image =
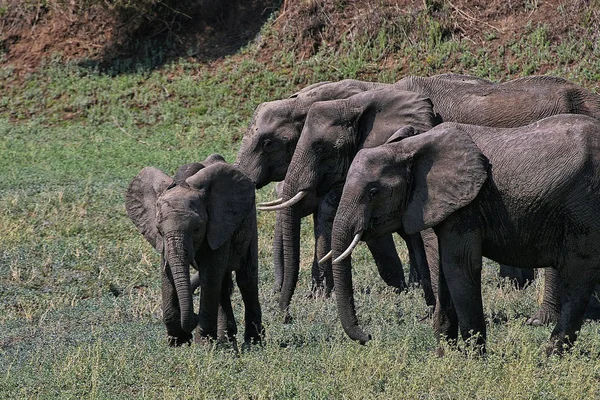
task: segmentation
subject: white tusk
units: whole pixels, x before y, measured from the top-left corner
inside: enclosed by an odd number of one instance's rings
[[[323,258],[318,261],[319,264],[321,264],[331,259],[332,257],[332,250],[330,250]]]
[[[257,203],[257,207],[271,206],[281,204],[283,201],[283,197],[282,199],[281,197],[277,199],[272,201],[267,202]]]
[[[262,206],[257,207],[257,210],[264,211],[275,211],[289,207],[297,203],[305,197],[308,192],[306,191],[301,191],[298,193],[293,197],[287,201],[283,203],[277,205],[271,206],[262,207]]]
[[[337,263],[343,260],[349,256],[359,242],[361,238],[361,234],[360,232],[355,235],[355,236],[352,242],[346,250],[337,258],[333,261],[333,263]]]

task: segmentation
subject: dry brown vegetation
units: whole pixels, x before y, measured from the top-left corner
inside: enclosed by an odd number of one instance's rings
[[[232,0],[218,2],[206,0],[146,0],[135,2],[117,0],[76,2],[71,0],[0,0],[0,48],[5,54],[1,60],[20,69],[33,69],[43,60],[58,54],[65,60],[90,59],[105,63],[120,57],[147,57],[148,48],[161,48],[161,60],[165,62],[177,57],[192,57],[201,61],[213,60],[233,53],[256,37],[263,23],[278,9],[273,27],[279,40],[257,37],[261,50],[260,59],[267,60],[279,51],[292,52],[301,60],[313,56],[323,47],[338,48],[345,42],[376,40],[383,26],[406,41],[418,41],[423,34],[419,20],[424,11],[438,22],[438,40],[452,39],[471,44],[474,51],[485,43],[491,48],[499,48],[528,33],[537,25],[544,24],[548,27],[546,40],[551,44],[559,43],[566,34],[581,35],[598,47],[600,29],[596,28],[594,37],[589,35],[589,26],[600,27],[600,11],[597,0],[564,0],[523,0],[517,1],[451,0],[303,0],[299,1],[255,0],[248,2]],[[403,60],[381,60],[391,64],[399,63]]]

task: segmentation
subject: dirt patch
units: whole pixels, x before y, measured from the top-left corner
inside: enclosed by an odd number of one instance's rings
[[[99,7],[94,7],[89,10],[68,10],[62,9],[40,10],[37,18],[24,23],[4,27],[5,31],[0,35],[5,51],[5,62],[11,65],[21,72],[28,72],[38,67],[43,60],[53,57],[60,57],[64,60],[98,57],[102,52],[106,43],[111,41],[113,30],[113,24],[112,17],[108,11]]]
[[[174,13],[171,19],[164,17],[166,8],[155,8],[145,14],[125,13],[115,8],[107,8],[105,3],[84,9],[71,1],[71,7],[64,7],[64,0],[48,0],[50,6],[7,15],[0,24],[0,60],[24,71],[34,69],[45,59],[58,55],[65,61],[87,59],[109,67],[114,60],[129,60],[129,65],[144,63],[153,68],[177,57],[192,57],[201,61],[212,61],[233,53],[256,38],[260,49],[257,56],[267,62],[278,52],[294,52],[298,59],[309,59],[324,46],[338,48],[359,37],[374,41],[382,26],[401,15],[406,17],[402,23],[409,29],[412,21],[424,14],[439,21],[443,41],[452,38],[470,43],[475,50],[485,43],[491,48],[507,45],[542,24],[546,27],[544,41],[557,44],[567,35],[577,35],[591,26],[600,26],[600,12],[594,0],[519,0],[382,0],[375,2],[364,0],[302,0],[298,1],[232,0],[217,3],[206,0],[187,0],[176,4],[188,4],[186,12]],[[276,31],[265,38],[256,37],[268,17],[278,9],[278,15],[272,27]],[[8,6],[20,0],[0,0],[0,9],[11,10]],[[147,0],[163,6],[165,1]],[[399,35],[405,27],[399,25]],[[391,62],[383,58],[382,63]]]
[[[142,64],[146,67],[155,68],[172,59],[183,56],[196,58],[200,60],[212,60],[234,53],[253,39],[272,12],[276,10],[280,2],[271,0],[226,0],[218,2],[206,0],[145,0],[130,8],[112,6],[110,1],[81,5],[74,1],[48,0],[48,6],[28,7],[24,0],[0,0],[0,15],[5,14],[0,23],[0,63],[12,65],[19,73],[36,69],[43,61],[53,57],[60,57],[63,61],[82,60],[91,61],[109,69],[115,59],[128,65]]]

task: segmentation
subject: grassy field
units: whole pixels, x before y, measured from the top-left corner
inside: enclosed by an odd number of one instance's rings
[[[226,346],[168,348],[161,318],[158,255],[136,230],[124,211],[124,192],[130,180],[147,164],[171,174],[183,163],[200,160],[217,151],[233,162],[242,135],[258,103],[284,97],[308,83],[345,78],[359,78],[393,82],[405,73],[428,74],[447,72],[468,73],[492,79],[504,79],[541,72],[567,77],[598,92],[600,49],[596,25],[580,26],[589,36],[566,32],[559,42],[550,40],[548,24],[531,25],[524,36],[514,37],[501,47],[474,43],[444,38],[440,23],[426,13],[417,15],[417,28],[407,36],[398,35],[403,19],[381,27],[377,35],[348,39],[334,48],[323,47],[312,57],[300,61],[293,52],[275,52],[271,58],[260,57],[260,43],[253,43],[216,66],[180,60],[156,70],[116,65],[111,72],[60,61],[59,55],[29,75],[17,77],[10,66],[0,68],[0,314],[0,398],[173,398],[312,398],[575,399],[600,397],[600,322],[586,321],[574,350],[562,357],[545,357],[542,350],[552,328],[531,328],[523,322],[536,309],[542,288],[540,281],[520,292],[497,278],[495,266],[488,261],[484,270],[484,303],[489,325],[489,354],[481,359],[453,351],[441,359],[434,356],[436,341],[429,321],[420,321],[427,308],[418,287],[396,295],[384,285],[363,245],[358,248],[353,261],[360,322],[375,338],[365,347],[350,341],[341,329],[333,300],[310,300],[311,224],[304,223],[300,285],[292,302],[293,324],[284,325],[278,312],[276,295],[272,294],[271,245],[274,215],[259,213],[260,288],[266,334],[264,346],[237,355]],[[276,33],[271,22],[263,30],[263,37],[272,40],[292,40]],[[239,291],[234,292],[234,309],[240,326],[244,315]],[[271,186],[258,192],[258,202],[273,198]],[[403,61],[386,67],[381,60],[390,57]],[[404,246],[397,243],[403,261],[408,259]]]

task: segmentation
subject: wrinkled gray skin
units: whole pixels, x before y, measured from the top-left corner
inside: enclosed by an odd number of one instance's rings
[[[151,245],[161,254],[162,305],[169,345],[178,346],[191,341],[192,330],[197,327],[197,342],[206,339],[232,340],[238,331],[231,306],[230,295],[233,288],[231,271],[236,271],[236,280],[245,305],[245,343],[259,342],[262,334],[261,312],[258,296],[258,270],[257,233],[253,183],[232,165],[225,163],[220,156],[213,155],[202,163],[187,164],[179,168],[173,180],[157,168],[145,167],[131,182],[126,195],[126,209],[131,219]],[[192,294],[197,285],[201,287],[199,315],[193,313]],[[190,281],[190,264],[199,272]]]
[[[556,267],[563,296],[559,319],[550,337],[549,352],[557,352],[573,343],[582,324],[584,311],[594,287],[600,280],[600,207],[600,121],[583,115],[557,115],[520,128],[503,129],[451,123],[444,123],[423,134],[397,141],[394,135],[386,145],[360,151],[350,168],[334,223],[332,240],[333,256],[337,257],[348,247],[354,235],[360,234],[364,240],[399,230],[411,233],[433,228],[438,239],[440,260],[438,297],[434,320],[437,333],[453,342],[457,339],[459,327],[464,340],[472,338],[481,351],[485,351],[486,328],[481,297],[481,278],[482,256],[521,268]],[[354,304],[349,256],[333,265],[339,315],[345,330],[351,338],[363,343],[371,339],[358,325]]]
[[[327,210],[321,209],[319,215],[325,249],[319,252],[319,257],[329,252],[330,244],[331,226],[347,170],[354,156],[359,149],[381,145],[394,133],[399,125],[411,124],[420,132],[426,131],[435,125],[432,103],[422,95],[388,87],[358,94],[346,99],[326,101],[313,104],[307,116],[304,127],[284,181],[283,200],[287,201],[302,191],[311,199],[316,196],[329,206]],[[279,308],[284,311],[288,310],[297,282],[299,270],[300,225],[302,216],[303,200],[282,210],[282,221],[284,257],[284,278]],[[372,251],[383,243],[393,247],[392,235],[367,243]],[[394,276],[385,263],[377,265],[381,276],[390,284]],[[416,254],[413,243],[421,243],[418,234],[411,237],[402,234],[412,254]],[[425,258],[419,262],[412,260],[411,265],[423,265],[422,275],[429,282]],[[425,287],[426,297],[432,305],[434,299],[429,287]]]
[[[476,78],[468,79],[441,80],[437,77],[423,77],[407,76],[393,85],[400,89],[414,91],[427,96],[432,100],[437,118],[441,121],[498,127],[519,127],[555,114],[585,114],[600,120],[600,96],[564,79],[551,76],[530,76],[502,83],[494,83]],[[539,310],[528,320],[528,324],[541,325],[557,321],[560,305],[560,296],[556,271],[547,268],[543,303]],[[520,288],[534,279],[533,270],[526,270],[500,265],[500,275],[511,278]]]
[[[319,296],[320,294],[327,295],[328,288],[325,293],[320,293],[324,288],[324,282],[331,288],[333,285],[333,277],[331,274],[331,268],[326,269],[320,265],[318,255],[322,253],[319,249],[321,242],[321,231],[318,219],[320,198],[314,194],[305,198],[302,203],[300,212],[303,217],[312,215],[313,221],[315,239],[315,249],[313,253],[312,273],[312,295]],[[284,278],[283,243],[283,235],[281,227],[281,223],[282,215],[281,211],[277,211],[275,229],[273,241],[274,270],[275,276],[274,290],[280,293]],[[283,193],[284,181],[279,181],[275,187],[275,193],[277,198],[282,197]]]
[[[306,115],[313,102],[346,98],[365,91],[391,86],[386,84],[347,79],[337,82],[320,82],[304,88],[287,99],[263,103],[256,109],[251,125],[243,138],[236,162],[241,170],[260,188],[273,181],[283,181],[303,127]],[[405,288],[405,283],[402,266],[392,241],[388,240],[372,250],[375,261],[378,266],[388,265],[387,270],[396,272],[384,272],[388,283],[398,288]],[[283,253],[281,229],[281,223],[277,222],[275,229],[273,248],[275,276],[274,291],[280,291],[283,281]],[[332,281],[329,262],[319,266],[319,257],[315,248],[312,267],[313,289],[319,289],[325,284],[331,291]],[[480,78],[456,74],[443,74],[436,77],[440,79],[457,81],[467,84],[492,83]],[[305,199],[302,213],[307,216],[312,214],[314,222],[319,223],[319,202],[316,198],[311,208],[309,199]],[[315,224],[315,238],[316,248],[325,249],[323,242],[323,229]],[[414,262],[411,262],[411,281],[416,281],[418,277],[414,269]],[[332,207],[326,203],[321,203],[324,210]],[[277,212],[277,221],[281,221],[281,213]],[[411,259],[415,259],[411,252]]]
[[[390,85],[348,79],[337,82],[322,82],[307,87],[286,99],[263,103],[257,107],[250,126],[243,138],[236,160],[237,165],[254,183],[258,189],[272,182],[284,180],[287,170],[301,133],[310,106],[318,101],[346,98],[355,94]]]
[[[242,144],[237,156],[236,165],[260,188],[273,181],[282,181],[285,177],[303,127],[309,108],[317,101],[348,98],[353,95],[366,91],[391,86],[387,84],[360,81],[347,79],[337,82],[323,82],[308,86],[287,99],[263,103],[256,109],[251,125],[242,140]],[[312,215],[315,225],[315,249],[312,266],[313,291],[320,291],[326,285],[326,292],[330,291],[333,285],[330,263],[319,265],[318,260],[326,253],[319,209],[324,210],[330,209],[332,205],[314,197],[305,199],[300,207],[302,216]],[[393,243],[389,241],[372,250],[376,265],[386,265],[389,272],[384,272],[386,283],[401,289],[406,286],[402,266]],[[281,213],[278,211],[273,246],[275,278],[274,289],[277,293],[281,290],[284,275]]]

